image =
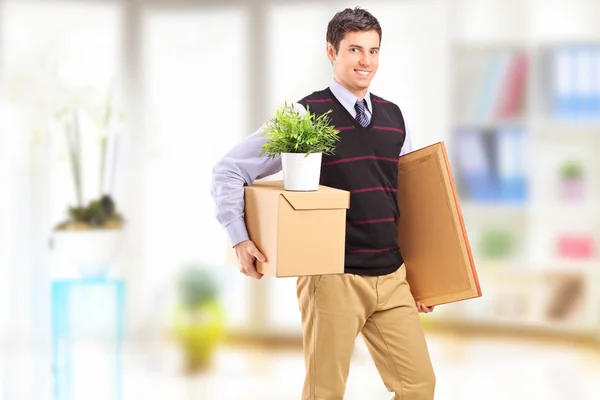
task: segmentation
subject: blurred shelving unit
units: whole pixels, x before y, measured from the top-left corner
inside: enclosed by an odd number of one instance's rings
[[[595,0],[547,1],[458,0],[452,9],[450,38],[451,44],[451,114],[453,118],[449,143],[464,216],[480,278],[484,296],[476,300],[447,305],[425,317],[429,322],[526,330],[600,338],[600,260],[598,244],[600,240],[600,23],[600,2]]]

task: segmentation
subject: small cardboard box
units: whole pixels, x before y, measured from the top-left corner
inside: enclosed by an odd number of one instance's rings
[[[267,259],[264,263],[256,261],[257,269],[260,273],[276,277],[285,277],[328,274],[344,274],[346,220],[346,211],[350,205],[350,192],[319,185],[319,190],[307,192],[284,191],[282,180],[256,182],[252,185],[245,187],[245,219],[250,238]],[[227,255],[227,263],[240,266],[234,251],[229,245]]]
[[[407,270],[407,277],[413,296],[427,306],[437,305],[480,297],[482,294],[471,250],[444,143],[440,142],[401,156],[399,160],[398,173],[399,182],[397,195],[400,214],[398,222],[399,243]]]

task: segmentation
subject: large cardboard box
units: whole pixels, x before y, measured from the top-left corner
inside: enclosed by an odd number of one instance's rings
[[[445,146],[443,141],[401,156],[398,167],[399,181],[397,198],[400,212],[398,223],[398,242],[404,258],[408,281],[415,299],[429,306],[476,298],[482,294],[463,219]]]
[[[245,187],[245,218],[249,236],[268,260],[264,263],[256,261],[257,269],[260,273],[276,277],[285,277],[344,273],[346,221],[346,211],[350,205],[350,192],[319,185],[319,190],[310,192],[297,192],[284,190],[282,180],[256,182],[252,185]],[[233,249],[228,245],[227,263],[240,267]]]

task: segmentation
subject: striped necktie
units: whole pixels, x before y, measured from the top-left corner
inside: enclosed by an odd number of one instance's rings
[[[356,119],[362,127],[366,127],[369,123],[367,115],[365,110],[366,106],[366,103],[364,99],[362,100],[357,100],[356,105],[355,103],[356,115]]]

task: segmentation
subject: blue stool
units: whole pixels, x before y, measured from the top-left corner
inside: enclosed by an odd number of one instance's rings
[[[122,399],[122,345],[124,329],[124,310],[125,282],[119,279],[94,278],[92,279],[73,279],[53,281],[51,289],[52,313],[52,332],[54,391],[55,400],[71,400],[104,398],[118,400]],[[88,350],[96,348],[95,355],[101,355],[97,360],[89,354],[79,362],[78,357],[84,357],[81,352],[86,350],[86,345]],[[103,370],[104,379],[98,376],[98,372]],[[77,374],[74,380],[73,372]]]

